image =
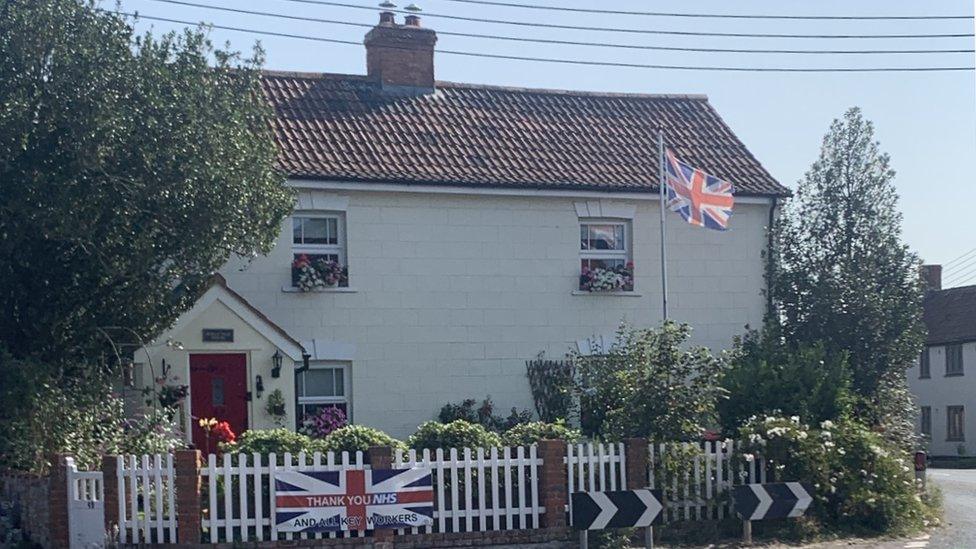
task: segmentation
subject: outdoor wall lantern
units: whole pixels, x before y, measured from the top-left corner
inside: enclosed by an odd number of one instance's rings
[[[280,376],[283,358],[283,356],[280,351],[281,350],[276,349],[276,351],[272,357],[273,365],[271,372],[272,378],[279,378]]]
[[[257,375],[255,382],[255,388],[259,399],[264,389],[263,379],[261,375]]]

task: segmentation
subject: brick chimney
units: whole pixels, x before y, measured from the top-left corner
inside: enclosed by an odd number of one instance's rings
[[[921,268],[921,276],[926,290],[942,290],[942,265],[923,265]]]
[[[364,41],[367,53],[367,73],[369,77],[379,83],[384,90],[403,93],[431,93],[434,89],[434,47],[438,38],[433,30],[420,27],[420,16],[413,14],[406,16],[404,25],[396,24],[394,12],[385,11],[380,13],[380,22],[366,34]]]

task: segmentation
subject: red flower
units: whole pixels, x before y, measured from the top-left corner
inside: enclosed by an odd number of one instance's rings
[[[295,259],[293,263],[293,268],[300,269],[305,267],[309,265],[310,261],[307,255],[303,254]]]
[[[211,433],[218,442],[226,443],[229,444],[235,442],[236,436],[227,421],[220,421],[212,428]]]

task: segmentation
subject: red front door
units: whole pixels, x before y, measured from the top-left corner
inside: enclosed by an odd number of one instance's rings
[[[217,440],[208,440],[208,434],[199,424],[200,419],[215,418],[219,421],[227,421],[235,435],[240,435],[247,427],[247,417],[246,400],[247,395],[246,358],[245,354],[190,354],[190,378],[192,433],[192,440],[196,448],[208,453],[215,452],[217,448]]]

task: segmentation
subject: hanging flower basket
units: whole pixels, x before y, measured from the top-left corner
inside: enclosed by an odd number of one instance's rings
[[[590,269],[584,268],[581,273],[580,278],[580,290],[591,292],[600,292],[633,291],[634,277],[634,266],[633,262],[629,262],[624,266],[619,267],[612,269],[606,269],[600,268]]]
[[[303,292],[309,292],[321,289],[348,286],[348,270],[336,261],[322,258],[312,258],[303,254],[296,258],[292,265],[293,279],[297,288]]]

